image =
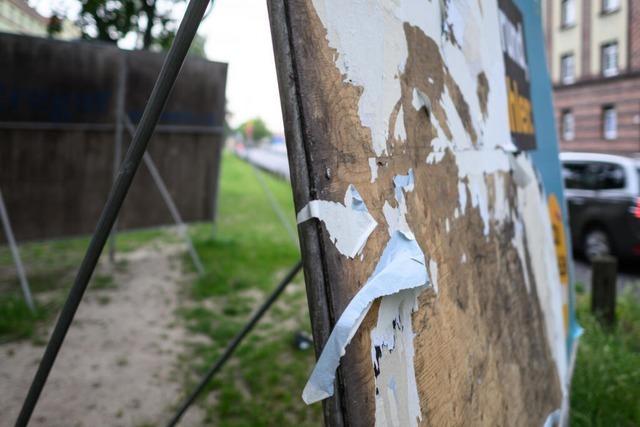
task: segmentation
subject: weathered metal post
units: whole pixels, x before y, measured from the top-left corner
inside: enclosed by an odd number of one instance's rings
[[[19,252],[13,233],[5,204],[3,199],[1,189],[0,192],[0,219],[3,225],[7,241],[13,257],[26,303],[32,313],[36,312],[35,306],[33,300],[24,268],[20,257]]]
[[[598,319],[603,326],[612,326],[615,322],[616,290],[617,262],[616,258],[609,256],[602,256],[595,258],[592,262],[592,270],[591,311]]]

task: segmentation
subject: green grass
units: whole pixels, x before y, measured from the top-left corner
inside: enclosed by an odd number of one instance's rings
[[[11,294],[0,296],[0,343],[26,337],[34,336],[37,323],[48,317],[50,310],[50,306],[39,307],[36,313],[31,312],[25,303],[21,295]]]
[[[589,312],[590,295],[586,294],[578,295],[578,318],[585,331],[580,341],[571,390],[571,426],[640,426],[640,302],[629,292],[619,298],[617,304],[617,324],[612,328],[603,328]]]
[[[186,291],[183,305],[179,311],[191,333],[207,337],[208,341],[191,344],[181,363],[187,368],[185,390],[190,390],[262,302],[299,258],[299,251],[276,216],[250,167],[227,152],[223,158],[218,217],[215,238],[206,224],[190,228],[195,244],[207,271],[205,276],[197,279]],[[321,405],[306,406],[300,396],[308,374],[315,361],[312,350],[301,352],[293,347],[293,334],[298,330],[310,330],[304,286],[300,275],[240,346],[233,357],[211,383],[199,403],[207,424],[226,426],[317,425],[321,423]],[[290,184],[265,175],[265,181],[293,225],[295,221]],[[190,258],[184,257],[185,268],[192,269]]]

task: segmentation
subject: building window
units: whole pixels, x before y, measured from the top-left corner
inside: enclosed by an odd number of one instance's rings
[[[618,74],[618,46],[617,42],[610,42],[602,45],[601,50],[601,59],[602,75],[606,77],[614,76]]]
[[[615,107],[612,105],[608,105],[603,107],[602,112],[602,122],[603,138],[609,140],[613,140],[617,138],[617,113]]]
[[[570,53],[571,54],[566,54],[562,55],[560,63],[561,65],[561,82],[564,84],[570,84],[574,82],[575,78],[575,64],[574,55]]]
[[[561,123],[562,129],[562,139],[566,141],[570,141],[574,139],[575,133],[575,125],[574,116],[570,108],[562,111]]]
[[[562,0],[561,5],[561,27],[565,28],[573,26],[575,23],[575,4],[574,0]]]
[[[620,6],[620,4],[619,0],[602,0],[602,13],[605,14],[614,12],[618,10]]]

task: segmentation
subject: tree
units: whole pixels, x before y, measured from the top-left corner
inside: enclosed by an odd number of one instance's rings
[[[189,54],[203,58],[207,60],[207,56],[205,50],[206,38],[200,34],[196,34],[194,39],[191,45],[189,50]]]
[[[238,127],[237,131],[241,133],[246,139],[250,139],[254,141],[258,141],[264,138],[268,138],[272,136],[272,132],[268,128],[264,121],[260,118],[255,118],[245,122]]]
[[[78,22],[84,39],[93,39],[111,43],[116,43],[132,32],[138,33],[139,49],[149,49],[153,47],[164,49],[168,48],[173,40],[177,27],[176,22],[171,13],[174,5],[185,0],[80,0],[82,7]]]

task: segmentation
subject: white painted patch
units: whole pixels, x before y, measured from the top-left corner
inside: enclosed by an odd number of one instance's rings
[[[421,414],[414,367],[414,352],[413,340],[415,335],[412,330],[412,314],[417,308],[417,297],[424,287],[421,287],[402,291],[396,294],[384,297],[381,302],[379,310],[377,323],[370,333],[372,346],[371,351],[372,362],[377,373],[375,380],[376,388],[376,426],[417,426],[421,418]]]
[[[418,27],[429,37],[437,42],[441,37],[441,2],[416,0],[396,1],[365,0],[345,2],[338,0],[312,0],[319,17],[326,29],[329,46],[337,50],[335,58],[336,66],[344,76],[344,81],[364,89],[357,105],[361,124],[371,129],[372,145],[377,157],[388,152],[387,139],[389,132],[389,117],[401,95],[399,76],[404,70],[408,54],[403,26],[405,22]],[[504,85],[504,69],[501,61],[494,61],[493,68],[498,67],[502,74],[492,73],[488,75],[489,85],[496,84],[496,91],[506,92]],[[482,18],[477,2],[466,1],[460,6],[461,18],[468,22],[467,9],[474,9],[473,19]],[[489,59],[494,60],[495,51],[490,58],[482,57],[479,65],[459,67],[457,74],[464,73],[471,69],[474,73],[480,66],[490,64]],[[451,54],[450,49],[457,49],[464,62],[464,56],[459,48],[441,44],[441,54],[446,58]],[[499,44],[499,32],[495,25],[495,37],[483,35],[487,28],[477,34]],[[473,87],[467,93],[475,94],[475,75],[466,77]],[[456,25],[456,32],[465,31],[463,26]],[[463,40],[470,39],[466,35],[460,34]],[[474,57],[470,57],[474,64],[479,60]],[[476,101],[471,108],[478,108]],[[461,77],[454,74],[456,81]],[[506,114],[506,94],[504,109]],[[367,21],[363,26],[363,18]]]
[[[461,257],[460,263],[461,261],[461,263],[465,263],[467,262],[467,258],[466,253],[463,253]]]
[[[355,257],[364,247],[369,236],[377,226],[377,222],[369,213],[364,202],[354,186],[350,185],[346,191],[344,205],[333,201],[315,200],[309,202],[297,215],[298,224],[313,218],[321,220],[325,225],[331,239],[340,253],[351,258]]]
[[[373,0],[366,1],[344,2],[337,0],[312,0],[318,15],[327,30],[327,38],[330,46],[338,51],[335,64],[343,75],[345,81],[363,88],[358,107],[358,113],[362,124],[371,130],[372,147],[377,156],[388,154],[387,137],[389,133],[389,118],[399,98],[400,82],[397,76],[403,72],[408,53],[402,25],[393,14],[393,5]],[[362,18],[366,17],[367,25],[363,25]]]
[[[397,116],[395,124],[394,137],[399,140],[404,141],[407,139],[406,129],[404,123],[404,112],[402,106],[401,106]]]
[[[383,209],[383,213],[387,222],[389,235],[391,236],[397,231],[401,232],[411,239],[416,239],[408,224],[406,218],[407,208],[406,204],[405,193],[413,190],[414,186],[414,178],[413,171],[410,169],[407,175],[402,175],[394,177],[395,195],[397,206],[393,208],[386,200]]]
[[[464,31],[466,24],[465,19],[461,13],[456,5],[456,2],[451,1],[447,10],[447,24],[449,24],[453,31],[453,33],[458,44],[464,45]]]
[[[431,108],[431,102],[428,96],[418,89],[414,88],[412,94],[412,105],[415,110],[418,111],[423,108],[430,110]]]
[[[486,175],[493,174],[495,180],[502,173],[510,172],[509,154],[501,150],[493,149],[488,150],[472,150],[457,152],[454,155],[458,169],[459,184],[458,185],[460,209],[464,216],[467,200],[467,190],[470,195],[470,199],[471,205],[479,210],[483,223],[485,236],[489,234],[490,228],[491,220],[504,220],[506,217],[504,213],[509,210],[506,205],[500,205],[499,215],[495,217],[489,212],[489,198],[486,180]]]
[[[450,223],[449,218],[446,218],[445,221],[445,229],[446,233],[449,233],[450,231]]]
[[[459,205],[459,209],[463,216],[465,212],[467,204],[467,185],[463,182],[458,182],[458,187]],[[456,219],[458,214],[454,212]]]
[[[367,159],[369,164],[371,174],[371,178],[370,182],[373,183],[376,181],[378,174],[378,167],[377,160],[375,157],[371,157]]]
[[[429,262],[429,274],[431,279],[432,285],[437,294],[439,290],[438,285],[438,266],[436,262],[432,259],[430,259]]]

